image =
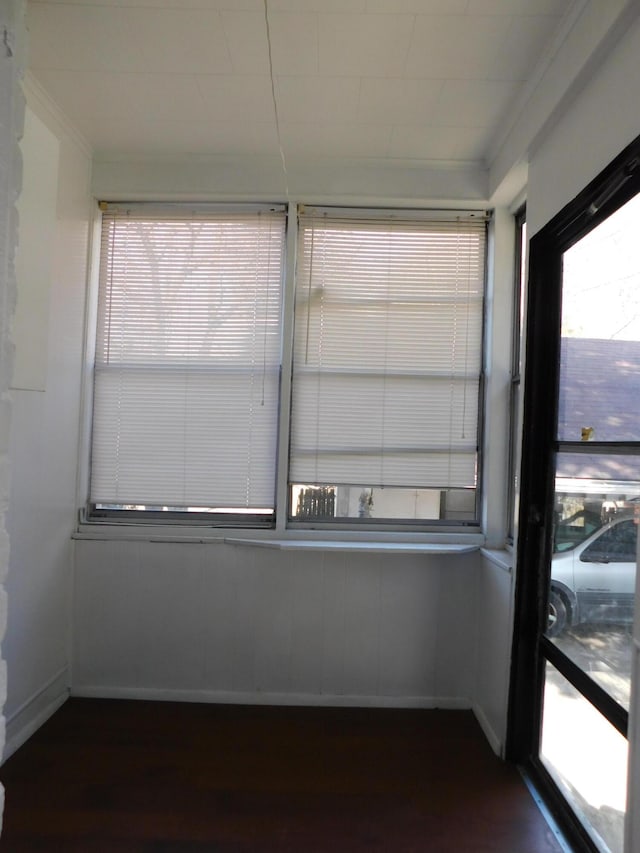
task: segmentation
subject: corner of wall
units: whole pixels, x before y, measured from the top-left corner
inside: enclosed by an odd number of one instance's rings
[[[23,0],[10,0],[0,6],[0,615],[0,637],[4,637],[7,621],[7,605],[4,585],[9,565],[9,543],[5,525],[5,517],[8,507],[10,477],[8,456],[11,407],[9,388],[13,365],[13,345],[11,339],[12,322],[16,304],[15,253],[18,239],[16,201],[21,185],[21,156],[18,142],[23,128],[25,106],[20,84],[20,80],[24,69],[25,7]],[[4,711],[7,683],[6,662],[0,661],[0,706]],[[0,751],[5,748],[5,722],[3,714],[0,718]],[[4,790],[0,788],[0,810],[4,804]]]

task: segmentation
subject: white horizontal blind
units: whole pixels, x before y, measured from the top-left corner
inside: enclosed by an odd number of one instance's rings
[[[213,508],[245,511],[273,509],[281,342],[281,298],[285,217],[283,212],[211,213],[135,209],[103,214],[95,375],[90,501],[96,504],[142,507]]]
[[[481,369],[485,242],[485,217],[462,215],[452,221],[384,221],[301,214],[296,299],[290,476],[291,483],[426,488],[472,488],[476,486],[479,386]]]

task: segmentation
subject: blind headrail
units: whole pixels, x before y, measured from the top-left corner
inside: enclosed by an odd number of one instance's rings
[[[485,209],[431,209],[381,208],[377,209],[348,207],[317,206],[298,204],[298,217],[303,218],[312,218],[323,217],[341,219],[350,219],[366,221],[376,220],[406,222],[425,222],[434,221],[451,222],[488,223],[492,218],[492,211]]]

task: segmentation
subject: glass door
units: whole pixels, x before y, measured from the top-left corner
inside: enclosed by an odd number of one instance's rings
[[[548,590],[549,619],[546,629],[544,686],[540,758],[587,828],[598,849],[621,853],[623,847],[627,765],[626,713],[629,709],[638,524],[640,517],[640,340],[640,196],[634,197],[563,253],[559,387],[557,413],[551,567]]]
[[[640,193],[632,192],[633,176],[615,163],[602,188],[588,188],[531,248],[530,313],[521,500],[515,662],[511,715],[527,721],[510,724],[510,756],[527,762],[581,849],[623,853],[628,755],[627,731],[630,707],[640,495]]]

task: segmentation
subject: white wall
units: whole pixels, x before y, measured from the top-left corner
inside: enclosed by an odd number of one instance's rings
[[[12,493],[7,522],[11,546],[10,567],[7,583],[9,610],[4,650],[8,665],[7,728],[7,755],[14,751],[68,695],[71,568],[71,538],[76,512],[76,478],[89,207],[90,159],[87,149],[32,86],[26,86],[28,101],[25,135],[22,145],[25,178],[24,193],[19,203],[21,239],[17,261],[18,305],[16,316],[16,368],[12,384],[13,416],[10,450]]]
[[[500,695],[505,695],[510,634],[498,614],[490,627],[495,644],[484,654],[481,678],[477,678],[479,614],[485,611],[478,597],[482,562],[479,552],[463,556],[363,556],[318,552],[314,554],[215,544],[77,540],[74,572],[73,695],[166,697],[223,701],[466,707],[475,708],[496,751],[503,747],[506,709],[494,713],[496,672],[501,672]],[[280,188],[265,186],[264,174],[227,167],[221,158],[124,158],[94,162],[92,189],[97,198],[182,199],[196,196],[208,200],[274,197]],[[489,355],[487,387],[491,409],[484,450],[491,468],[489,509],[484,516],[491,543],[498,548],[504,539],[507,416],[508,412],[513,234],[512,218],[502,209],[490,252],[496,284],[489,292],[488,309],[495,343]],[[427,204],[430,196],[450,203],[486,202],[486,183],[475,174],[444,173],[407,176],[371,163],[354,165],[337,187],[327,180],[322,161],[288,175],[304,201],[329,196],[331,203],[369,202]],[[499,663],[492,662],[498,644]]]
[[[214,544],[126,541],[127,533],[83,530],[75,547],[72,694],[223,701],[379,705],[474,708],[496,752],[503,750],[510,639],[510,575],[477,552],[463,556],[304,553],[257,547]],[[487,301],[493,343],[487,354],[487,391],[490,410],[484,448],[492,475],[486,481],[489,497],[484,519],[490,542],[497,548],[504,542],[506,470],[513,270],[513,219],[504,209],[497,213],[490,248],[492,283]],[[204,193],[212,176],[203,171],[199,182],[181,167],[159,171],[157,162],[133,164],[128,161],[98,166],[93,179],[93,193],[103,198],[164,196],[168,198],[187,198],[192,181]],[[480,651],[478,636],[489,641]],[[345,202],[344,196],[333,196],[334,203]]]
[[[479,612],[477,620],[477,656],[474,676],[473,709],[495,753],[503,757],[507,730],[507,716],[513,628],[513,555],[503,550],[484,549],[478,572],[478,590]]]
[[[533,235],[576,195],[627,145],[640,133],[640,113],[636,107],[636,95],[640,81],[640,64],[637,59],[640,42],[640,20],[636,19],[600,66],[590,82],[539,143],[530,160],[527,208],[528,234]]]
[[[97,159],[94,165],[92,187],[97,198],[108,200],[219,200],[283,202],[290,198],[316,204],[398,205],[432,207],[461,205],[482,206],[488,196],[488,172],[473,165],[445,168],[427,168],[419,160],[414,164],[372,159],[344,161],[328,158],[288,158],[286,183],[279,162],[266,158],[250,158],[228,155],[179,157],[138,156]]]
[[[117,541],[77,541],[75,546],[73,694],[245,702],[471,707],[474,684],[478,553],[454,556],[379,555],[289,551],[253,546]]]

